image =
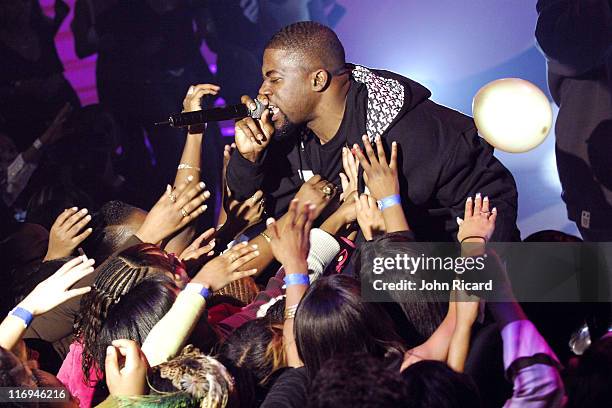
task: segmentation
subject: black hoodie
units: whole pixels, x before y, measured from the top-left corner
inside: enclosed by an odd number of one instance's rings
[[[341,149],[356,143],[362,147],[361,135],[367,133],[371,140],[380,134],[388,155],[393,140],[399,144],[398,154],[399,180],[403,206],[410,227],[420,241],[451,241],[456,239],[457,226],[456,217],[462,217],[466,198],[479,192],[491,199],[491,204],[499,210],[493,239],[497,241],[514,241],[521,238],[516,226],[517,192],[513,176],[493,155],[493,148],[479,137],[472,119],[458,112],[432,102],[429,98],[432,94],[420,84],[394,73],[354,66],[343,119],[335,137],[323,146],[311,131],[305,129],[294,139],[275,143],[274,138],[256,163],[251,163],[235,151],[230,160],[227,171],[227,184],[238,200],[244,200],[260,189],[265,192],[267,214],[278,218],[286,211],[291,200],[309,174],[319,174],[324,178],[340,186],[339,174],[342,170]]]

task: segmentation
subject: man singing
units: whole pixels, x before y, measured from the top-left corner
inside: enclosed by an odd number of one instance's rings
[[[482,192],[499,211],[495,233],[492,239],[498,241],[514,241],[520,238],[516,225],[517,193],[513,176],[493,155],[493,148],[479,137],[472,118],[430,101],[431,93],[420,84],[394,73],[346,64],[343,46],[330,28],[314,22],[299,22],[286,27],[272,37],[264,52],[262,72],[264,79],[257,98],[268,107],[259,121],[247,117],[235,123],[237,149],[231,157],[227,171],[228,186],[238,200],[244,200],[260,189],[266,193],[266,211],[271,216],[278,217],[286,211],[290,201],[303,183],[315,173],[339,186],[343,147],[363,146],[362,135],[366,134],[371,141],[380,135],[388,156],[393,141],[399,145],[398,165],[402,207],[417,239],[423,241],[451,241],[456,239],[457,217],[462,215],[466,198]],[[247,95],[241,101],[248,105],[255,104]]]

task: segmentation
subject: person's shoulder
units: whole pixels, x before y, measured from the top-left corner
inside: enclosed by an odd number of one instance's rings
[[[463,132],[475,129],[475,126],[473,118],[461,112],[428,99],[413,109],[415,116],[424,121],[430,121],[432,125],[434,125],[439,128],[457,132]],[[410,120],[410,112],[408,112],[406,120]]]

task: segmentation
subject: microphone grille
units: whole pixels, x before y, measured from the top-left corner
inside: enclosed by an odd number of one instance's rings
[[[260,119],[263,114],[263,113],[266,108],[258,99],[254,99],[255,105],[256,103],[256,107],[254,110],[250,110],[249,112],[249,116],[255,119]]]

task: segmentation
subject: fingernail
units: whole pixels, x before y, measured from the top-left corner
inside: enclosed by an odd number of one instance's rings
[[[485,201],[489,201],[489,197],[487,196],[485,196],[483,200]]]
[[[261,253],[258,251],[254,251],[254,255],[257,256]]]
[[[203,205],[201,208],[203,212],[204,211],[207,209],[207,205]]]
[[[202,194],[207,198],[209,198],[211,194],[209,191],[206,191]]]
[[[392,144],[394,146],[398,145],[397,144],[397,142],[393,141]]]
[[[200,182],[198,185],[202,190],[205,186],[205,183],[204,182]]]
[[[456,221],[458,225],[462,225],[461,224],[463,221],[460,217],[456,217]]]
[[[87,228],[87,231],[91,232],[94,230],[91,228]]]
[[[258,249],[258,245],[257,244],[253,244],[252,247],[254,249]]]
[[[78,207],[72,207],[71,210],[76,211],[78,210]]]
[[[251,103],[249,106],[249,109],[254,110],[255,110],[257,106],[256,105],[255,103]]]
[[[114,346],[108,346],[106,350],[106,354],[109,355],[115,354],[114,353],[115,351]]]
[[[215,240],[214,240],[210,242],[210,245],[209,243],[211,250],[216,244]]]
[[[81,210],[81,213],[85,214],[89,211],[85,208]]]
[[[91,215],[88,215],[84,218],[87,220],[91,220],[92,216],[91,218]]]
[[[364,140],[364,142],[367,138],[367,136],[366,135],[362,135],[362,140]]]
[[[88,259],[86,255],[83,255],[81,256],[82,262],[87,262]]]
[[[476,194],[475,198],[478,199],[482,198],[481,197],[481,193],[476,193]]]
[[[473,201],[472,200],[472,197],[468,197],[467,200],[469,202]]]
[[[495,206],[492,210],[492,212],[497,212],[497,210]]]
[[[275,219],[271,217],[266,220],[266,225],[268,226],[275,222]]]

